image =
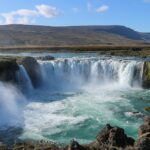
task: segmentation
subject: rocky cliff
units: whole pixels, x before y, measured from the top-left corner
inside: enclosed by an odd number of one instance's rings
[[[15,83],[16,81],[16,73],[19,69],[19,67],[17,63],[16,64],[16,59],[8,58],[10,59],[6,58],[2,58],[1,60],[0,58],[0,80],[2,81],[6,81]]]

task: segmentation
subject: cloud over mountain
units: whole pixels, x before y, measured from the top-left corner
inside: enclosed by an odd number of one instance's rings
[[[55,7],[49,5],[41,4],[42,5],[37,5],[36,4],[35,9],[31,10],[32,9],[20,9],[18,10],[5,13],[0,13],[1,18],[0,20],[0,24],[33,24],[38,16],[39,17],[51,18],[59,16],[61,14],[59,10]]]

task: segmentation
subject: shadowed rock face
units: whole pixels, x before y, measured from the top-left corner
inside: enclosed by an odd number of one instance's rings
[[[136,150],[150,150],[150,116],[146,116],[148,117],[145,117],[144,122],[139,128],[139,137],[137,141],[135,142],[135,146],[134,146]]]
[[[15,59],[0,59],[0,79],[1,81],[10,82],[16,82],[16,73],[19,69],[19,68],[18,64],[17,64]]]
[[[48,55],[47,56],[39,57],[36,58],[43,61],[45,61],[55,60],[55,57]]]
[[[150,88],[150,62],[145,62],[143,68],[143,80],[142,78],[143,82],[143,87],[146,88]]]
[[[25,68],[28,74],[29,75],[32,82],[32,85],[36,88],[40,86],[42,81],[42,76],[41,69],[36,59],[35,59],[31,57],[27,57],[23,58],[23,59],[21,63]]]
[[[118,127],[111,127],[109,124],[105,126],[100,132],[97,136],[97,141],[100,143],[104,143],[110,146],[111,147],[119,147],[124,148],[128,146],[133,146],[134,144],[134,139],[130,137],[126,137],[128,136],[125,134],[123,129]]]

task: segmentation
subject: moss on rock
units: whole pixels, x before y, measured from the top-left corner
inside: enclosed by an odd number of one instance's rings
[[[147,108],[146,106],[145,111],[150,112],[150,106],[148,107]]]
[[[143,77],[142,84],[144,88],[150,88],[150,62],[144,62],[143,71]]]

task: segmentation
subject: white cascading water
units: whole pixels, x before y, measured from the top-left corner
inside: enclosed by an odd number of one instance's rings
[[[18,80],[18,85],[21,86],[22,90],[23,88],[23,93],[28,93],[32,91],[33,89],[32,83],[29,76],[28,75],[27,71],[26,70],[23,65],[20,65],[19,68],[19,73],[18,71],[16,75]]]
[[[107,84],[117,83],[119,85],[132,87],[130,86],[141,86],[142,72],[143,62],[134,61],[130,60],[115,60],[109,59],[109,60],[87,59],[82,59],[72,58],[70,59],[60,59],[53,61],[41,61],[39,62],[41,67],[44,83],[45,81],[44,85],[54,90],[61,90],[78,89],[87,84],[96,84],[100,86],[103,86]]]
[[[0,83],[0,91],[1,95],[0,100],[0,126],[5,126],[3,127],[10,126],[22,126],[24,121],[23,114],[23,106],[25,105],[26,101],[25,97],[23,96],[17,88],[9,84],[5,84],[1,82]]]

